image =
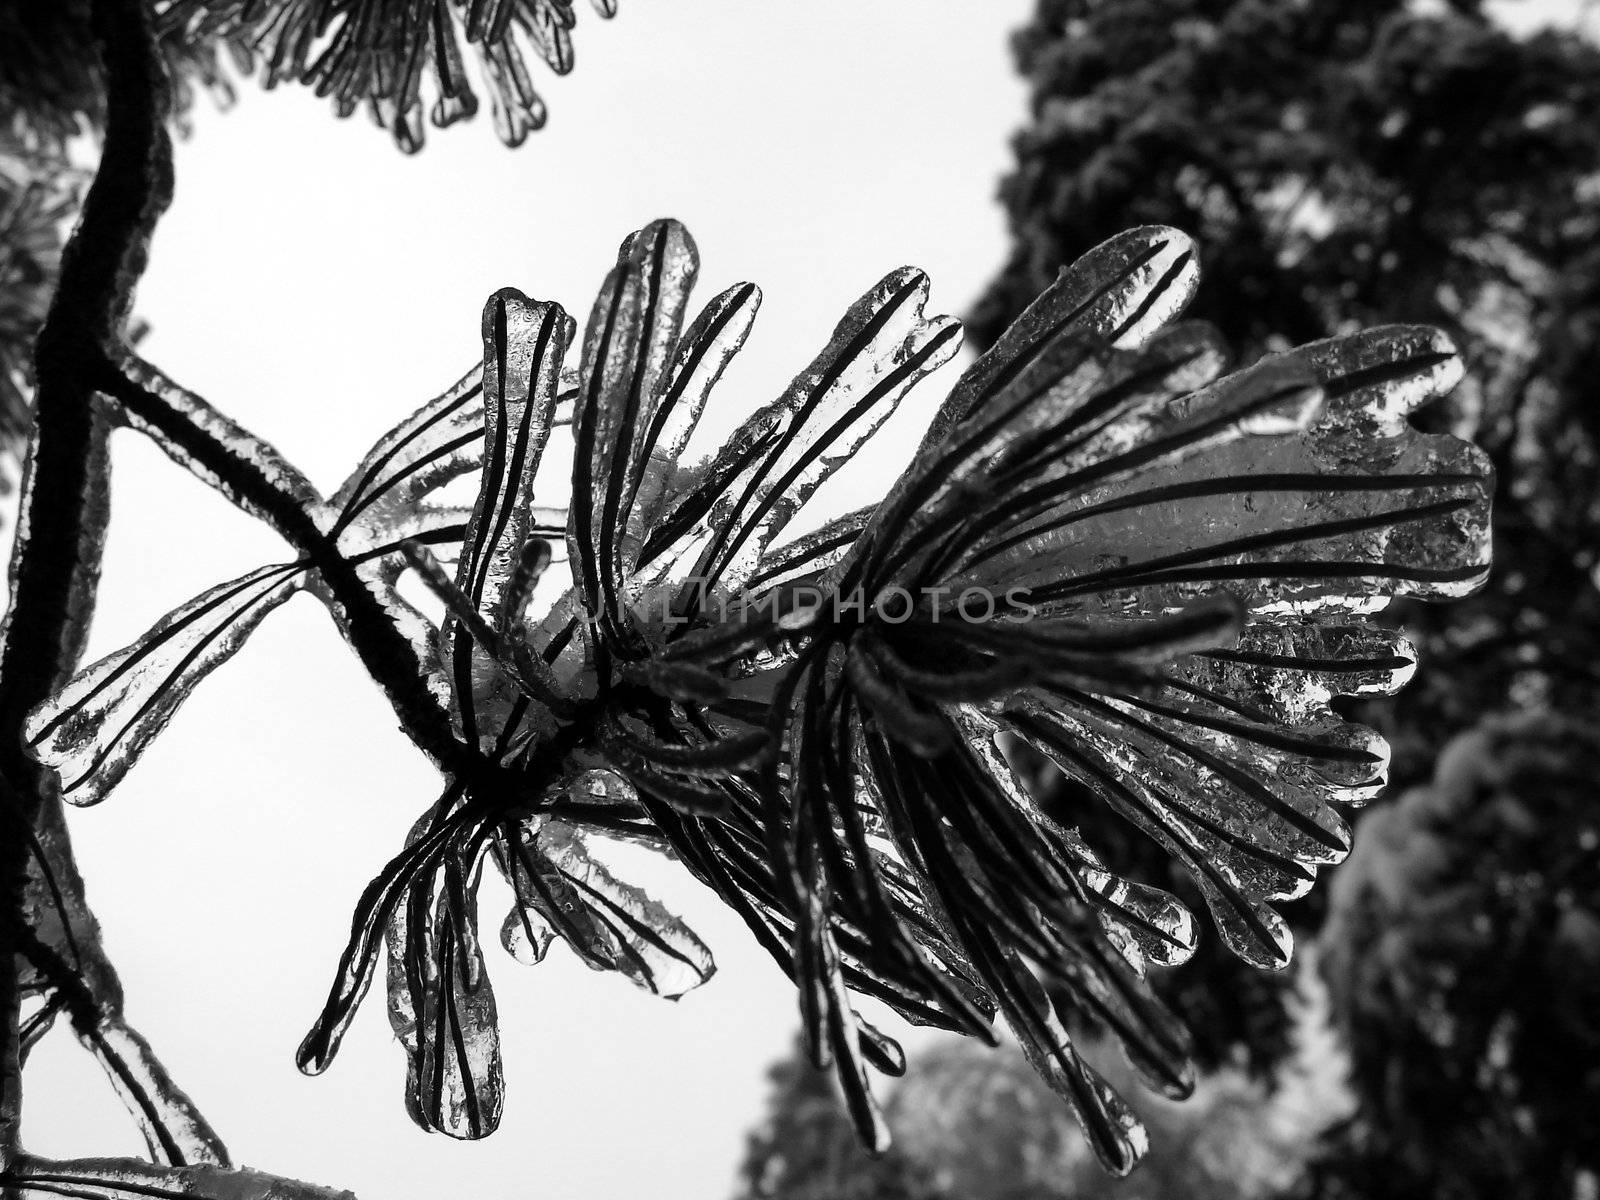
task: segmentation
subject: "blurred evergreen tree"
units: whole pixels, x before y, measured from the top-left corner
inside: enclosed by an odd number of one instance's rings
[[[1139,1088],[1135,1071],[1107,1045],[1095,1056],[1111,1084],[1137,1101],[1150,1135],[1151,1153],[1133,1176],[1119,1180],[1102,1170],[1069,1112],[1011,1042],[995,1050],[951,1038],[917,1052],[886,1102],[896,1141],[888,1157],[875,1161],[857,1145],[823,1075],[811,1068],[800,1047],[774,1069],[769,1119],[750,1139],[738,1200],[833,1200],[837,1197],[961,1200],[1269,1200],[1300,1175],[1327,1112],[1339,1106],[1336,1066],[1308,1072],[1303,1054],[1281,1092],[1273,1094],[1235,1069],[1202,1079],[1195,1095],[1181,1103],[1158,1098]]]
[[[1440,758],[1433,780],[1370,815],[1349,861],[1334,879],[1321,964],[1332,994],[1335,1019],[1351,1056],[1351,1082],[1360,1102],[1357,1118],[1335,1129],[1299,1194],[1329,1200],[1396,1200],[1422,1195],[1448,1200],[1552,1200],[1592,1195],[1600,1172],[1600,1030],[1593,1019],[1600,1010],[1600,807],[1594,796],[1600,773],[1600,735],[1591,722],[1533,711],[1488,719],[1453,741]]]
[[[798,1038],[793,1051],[770,1070],[771,1091],[767,1120],[750,1135],[740,1174],[736,1200],[945,1200],[945,1193],[935,1186],[928,1172],[915,1165],[897,1146],[876,1160],[862,1147],[837,1093],[833,1074],[815,1069]]]
[[[1140,223],[1172,224],[1198,237],[1207,280],[1190,315],[1215,323],[1244,360],[1282,344],[1387,321],[1421,321],[1449,328],[1469,357],[1470,376],[1445,405],[1419,419],[1478,441],[1498,468],[1496,572],[1485,592],[1447,608],[1397,604],[1392,613],[1418,640],[1423,671],[1398,699],[1361,706],[1392,743],[1394,790],[1426,780],[1441,746],[1489,712],[1538,706],[1600,714],[1600,401],[1600,50],[1575,34],[1551,30],[1519,41],[1487,18],[1476,0],[1430,5],[1378,0],[1041,0],[1034,21],[1015,36],[1019,65],[1032,84],[1031,123],[1015,138],[1016,167],[1000,186],[1015,242],[1010,259],[977,306],[969,328],[986,345],[1066,263],[1110,233]],[[1196,1032],[1203,1062],[1241,1061],[1263,1072],[1284,1053],[1283,980],[1251,972],[1210,942],[1162,985]],[[1122,867],[1188,895],[1167,859],[1057,779],[1056,804],[1064,820],[1093,827],[1091,843],[1119,847]],[[1290,915],[1309,933],[1321,920],[1316,904],[1294,905]]]

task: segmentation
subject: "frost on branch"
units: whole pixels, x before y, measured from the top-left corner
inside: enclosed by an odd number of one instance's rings
[[[1222,940],[1249,963],[1282,967],[1291,943],[1272,901],[1301,895],[1350,842],[1336,804],[1364,803],[1384,783],[1385,746],[1332,711],[1335,696],[1393,692],[1415,666],[1408,644],[1370,619],[1395,595],[1447,600],[1481,583],[1488,563],[1489,468],[1465,442],[1416,432],[1406,415],[1459,377],[1453,348],[1431,328],[1387,327],[1305,346],[1232,373],[1210,328],[1177,320],[1198,282],[1193,247],[1172,229],[1134,229],[1079,259],[955,385],[911,464],[879,504],[781,542],[805,502],[959,342],[954,321],[925,315],[928,280],[909,268],[889,274],[851,307],[809,367],[700,464],[681,461],[710,393],[752,325],[760,293],[739,284],[690,317],[698,254],[683,227],[666,220],[626,239],[581,337],[560,307],[505,289],[485,307],[483,367],[383,438],[332,500],[309,505],[320,540],[353,570],[406,641],[457,737],[438,798],[361,898],[330,996],[299,1052],[304,1070],[327,1067],[388,946],[389,1013],[410,1061],[407,1103],[419,1125],[467,1138],[493,1131],[502,1093],[500,1050],[474,892],[487,859],[517,898],[500,938],[517,960],[536,964],[558,938],[585,963],[673,999],[711,976],[711,956],[691,930],[604,865],[606,847],[623,840],[667,849],[738,914],[796,985],[812,1058],[835,1068],[864,1141],[887,1144],[868,1076],[902,1069],[900,1049],[855,1011],[870,996],[912,1021],[990,1039],[996,1013],[1014,1028],[1032,1065],[1077,1113],[1109,1168],[1131,1170],[1145,1146],[1138,1119],[1077,1051],[1068,1032],[1084,1015],[1115,1031],[1143,1078],[1172,1096],[1192,1087],[1185,1031],[1146,989],[1145,969],[1184,961],[1202,931],[1172,895],[1112,874],[1077,830],[1042,813],[1002,753],[1003,735],[1028,741],[1192,871]],[[30,743],[81,802],[101,798],[203,675],[228,656],[269,607],[301,587],[324,599],[360,650],[347,603],[308,558],[248,575],[179,609],[136,645],[88,669],[29,723]],[[443,604],[437,625],[399,597],[395,584],[410,566]],[[574,448],[570,483],[540,471],[542,449],[564,427]],[[469,471],[480,478],[470,513],[437,505],[436,488]]]

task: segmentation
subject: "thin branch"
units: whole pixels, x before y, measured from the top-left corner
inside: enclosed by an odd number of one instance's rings
[[[469,774],[486,765],[478,750],[457,739],[450,715],[428,686],[426,670],[412,642],[396,625],[389,611],[358,574],[356,564],[341,554],[329,522],[321,519],[320,502],[310,484],[265,442],[222,415],[199,397],[173,384],[157,389],[131,377],[125,369],[138,360],[126,357],[120,366],[110,355],[97,354],[92,375],[97,389],[112,400],[173,459],[214,485],[241,508],[271,524],[319,574],[341,611],[347,636],[373,679],[382,688],[412,741],[442,767]],[[237,431],[237,442],[225,431]],[[154,382],[154,368],[145,368]],[[252,457],[259,449],[265,460]]]
[[[256,518],[268,523],[293,542],[296,531],[315,524],[324,500],[312,483],[271,444],[241,426],[123,346],[118,348],[114,362],[108,362],[101,390],[115,397],[133,426],[156,442],[169,456]]]

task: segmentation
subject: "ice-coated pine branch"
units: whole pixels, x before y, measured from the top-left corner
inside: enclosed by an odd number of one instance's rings
[[[1195,247],[1175,229],[1136,228],[1081,257],[954,385],[909,467],[880,503],[781,541],[814,492],[957,347],[957,323],[925,312],[929,281],[909,267],[891,272],[852,305],[810,363],[703,463],[684,463],[684,448],[755,317],[760,292],[741,283],[689,315],[699,253],[681,224],[659,220],[625,239],[582,332],[561,306],[503,288],[482,310],[483,364],[380,437],[332,496],[320,498],[265,445],[142,365],[107,390],[171,456],[283,532],[299,555],[218,585],[168,613],[143,639],[84,670],[28,719],[27,742],[77,804],[103,800],[191,692],[280,604],[300,590],[321,599],[444,778],[435,799],[360,898],[330,991],[297,1056],[308,1073],[328,1069],[387,952],[388,1019],[408,1059],[407,1110],[423,1128],[475,1139],[498,1127],[505,1085],[493,986],[481,946],[476,883],[493,866],[516,896],[500,939],[518,961],[536,964],[558,938],[585,963],[672,999],[713,974],[711,951],[681,921],[607,865],[606,846],[622,839],[667,849],[740,916],[796,986],[812,1058],[836,1069],[863,1141],[888,1144],[869,1079],[903,1069],[899,1047],[860,1016],[858,997],[878,999],[908,1019],[986,1039],[1002,1015],[1112,1171],[1129,1171],[1145,1149],[1140,1123],[1077,1050],[1075,1026],[1112,1029],[1151,1086],[1179,1096],[1193,1086],[1186,1031],[1147,989],[1145,967],[1181,963],[1196,947],[1199,922],[1172,894],[1113,873],[1080,834],[1039,808],[999,747],[1004,735],[1029,742],[1192,873],[1223,943],[1255,966],[1285,966],[1291,939],[1272,902],[1302,894],[1350,845],[1337,804],[1361,804],[1383,785],[1387,748],[1331,709],[1333,696],[1393,692],[1415,665],[1404,639],[1366,619],[1395,595],[1448,600],[1480,584],[1487,569],[1489,470],[1472,446],[1412,429],[1406,415],[1460,377],[1454,347],[1434,329],[1395,325],[1310,344],[1234,372],[1210,327],[1176,320],[1198,284]],[[573,440],[571,481],[540,476],[546,445],[559,428]],[[397,590],[414,569],[445,609],[431,621]],[[477,476],[477,500],[462,510],[438,495],[453,479]]]

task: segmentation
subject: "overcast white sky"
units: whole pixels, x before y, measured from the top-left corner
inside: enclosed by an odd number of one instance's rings
[[[234,112],[199,111],[195,136],[177,149],[178,196],[158,235],[138,309],[154,328],[142,349],[160,366],[269,439],[330,490],[378,433],[459,376],[479,352],[479,311],[489,292],[508,283],[584,316],[624,234],[660,215],[684,219],[701,246],[703,296],[749,278],[767,297],[753,335],[713,402],[719,428],[775,395],[820,346],[847,305],[888,270],[910,262],[933,276],[932,310],[962,313],[1004,258],[1003,224],[993,197],[1024,102],[1006,44],[1032,0],[812,0],[802,5],[729,0],[627,0],[610,24],[580,5],[575,74],[538,80],[552,112],[550,127],[509,153],[485,122],[434,136],[423,155],[405,159],[362,118],[340,123],[311,95],[243,88]],[[796,1024],[792,991],[734,918],[669,864],[650,873],[718,953],[719,976],[674,1006],[577,965],[562,947],[532,970],[489,948],[504,1032],[508,1088],[504,1125],[492,1139],[469,1146],[415,1130],[401,1108],[404,1065],[375,988],[336,1064],[319,1080],[300,1077],[291,1057],[328,987],[356,897],[436,791],[435,778],[314,601],[301,597],[270,618],[236,660],[206,683],[110,801],[71,816],[81,862],[129,997],[128,1010],[244,1163],[386,1200],[455,1196],[702,1199],[728,1194],[746,1131],[762,1111],[767,1066],[786,1050]],[[284,554],[282,546],[128,433],[118,436],[113,526],[91,656],[118,649],[194,592]],[[45,1155],[140,1153],[138,1137],[86,1058],[60,1033],[41,1046],[29,1075],[26,1141]],[[888,455],[850,464],[850,492],[880,491],[950,379],[948,369],[884,433]],[[486,889],[485,924],[496,930],[504,905]]]

